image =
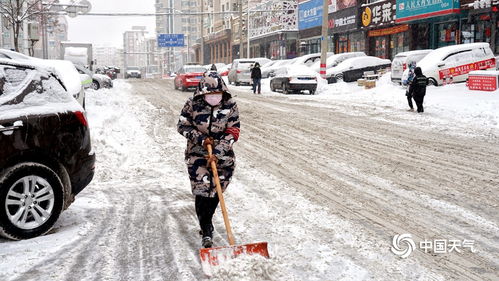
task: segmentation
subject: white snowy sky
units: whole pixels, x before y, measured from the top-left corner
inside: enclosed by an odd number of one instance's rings
[[[68,18],[69,28],[69,40],[76,42],[90,42],[96,45],[101,45],[122,47],[123,43],[123,34],[126,30],[130,30],[132,26],[147,26],[150,35],[154,37],[155,25],[155,17],[113,17],[79,16],[75,18]],[[127,13],[154,12],[154,6],[155,0],[89,0],[93,6],[91,12],[99,13],[102,12],[120,12]],[[64,0],[60,3],[68,3],[68,0]]]

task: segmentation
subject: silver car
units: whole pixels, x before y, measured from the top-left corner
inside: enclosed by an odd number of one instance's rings
[[[229,84],[233,83],[237,86],[244,84],[250,85],[252,83],[251,78],[251,69],[256,62],[257,62],[261,65],[268,63],[271,59],[264,58],[253,58],[249,59],[237,59],[233,61],[232,66],[229,72],[228,77]]]

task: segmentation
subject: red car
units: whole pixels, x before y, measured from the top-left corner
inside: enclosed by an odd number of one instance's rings
[[[176,76],[174,80],[174,85],[175,89],[180,89],[185,92],[188,88],[193,88],[197,87],[203,75],[207,70],[205,67],[198,65],[185,65],[177,71]]]

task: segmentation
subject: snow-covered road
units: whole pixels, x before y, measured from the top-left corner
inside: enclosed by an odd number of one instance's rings
[[[242,135],[235,148],[238,159],[237,170],[226,197],[237,243],[268,241],[272,259],[243,258],[221,268],[213,279],[220,280],[494,280],[499,277],[499,190],[499,142],[496,128],[475,127],[460,123],[454,128],[447,117],[412,114],[390,106],[381,108],[360,100],[352,103],[342,97],[265,95],[255,97],[243,87],[231,87],[241,110]],[[0,239],[0,280],[198,280],[204,278],[197,253],[200,241],[183,155],[185,140],[176,131],[176,123],[181,107],[191,94],[172,90],[171,81],[140,80],[127,83],[118,81],[114,90],[102,90],[88,94],[88,115],[98,161],[96,178],[77,198],[76,202],[63,214],[51,234],[31,240],[15,242]],[[415,241],[442,239],[474,240],[475,253],[467,249],[446,254],[430,253],[417,249],[406,259],[399,258],[390,251],[393,235],[409,233]],[[221,214],[217,214],[215,245],[227,245]]]

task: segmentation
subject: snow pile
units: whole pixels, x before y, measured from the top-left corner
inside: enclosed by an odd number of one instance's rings
[[[258,255],[241,255],[239,257],[229,260],[218,266],[214,267],[214,271],[211,280],[218,281],[228,281],[235,280],[242,281],[265,280],[291,280],[288,274],[279,267],[279,265],[282,261],[278,258],[274,258],[268,259]]]

